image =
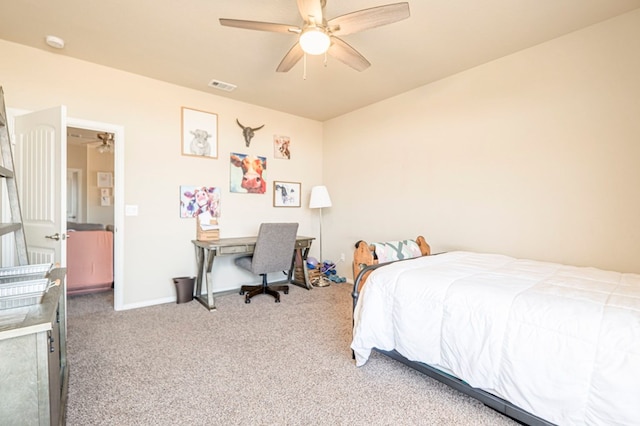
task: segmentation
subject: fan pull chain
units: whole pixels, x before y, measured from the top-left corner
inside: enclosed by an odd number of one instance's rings
[[[324,67],[327,67],[327,60],[328,56],[326,51],[324,54]]]
[[[306,52],[303,56],[303,80],[306,80],[306,75],[307,63],[306,59],[307,57]]]

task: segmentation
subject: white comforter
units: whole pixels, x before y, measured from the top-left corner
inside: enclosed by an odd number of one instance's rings
[[[472,386],[486,390],[548,421],[562,425],[640,425],[640,275],[516,259],[505,256],[464,252],[452,252],[392,264],[378,269],[370,275],[360,295],[355,311],[354,337],[352,344],[358,366],[366,364],[372,348],[396,350],[408,359],[436,366],[466,381]]]

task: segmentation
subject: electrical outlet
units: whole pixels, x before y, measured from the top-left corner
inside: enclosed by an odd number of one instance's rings
[[[343,253],[341,253],[340,257],[340,261],[345,261],[345,254]]]

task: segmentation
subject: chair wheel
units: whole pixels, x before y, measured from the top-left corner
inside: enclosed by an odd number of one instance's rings
[[[252,301],[250,299],[245,299],[245,304],[248,304]]]
[[[290,292],[288,290],[284,290],[284,294],[288,294]]]
[[[280,299],[275,299],[275,303],[280,303]]]
[[[242,295],[246,294],[245,293],[244,291],[240,290],[239,294]]]

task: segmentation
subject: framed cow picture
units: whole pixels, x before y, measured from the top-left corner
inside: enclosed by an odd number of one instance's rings
[[[301,183],[292,182],[274,181],[273,186],[273,203],[274,207],[301,207]]]
[[[218,135],[217,114],[184,107],[182,107],[182,124],[181,128],[182,134],[182,155],[208,158],[217,158],[218,146]]]
[[[289,136],[274,135],[274,158],[279,159],[291,159],[290,146],[291,142]]]
[[[266,194],[266,177],[267,161],[266,157],[249,155],[238,153],[230,153],[230,192],[237,193]]]
[[[216,218],[220,216],[220,206],[221,192],[219,187],[205,186],[180,185],[180,218],[192,218],[197,217],[203,214]]]

